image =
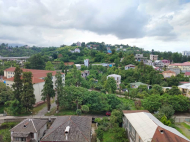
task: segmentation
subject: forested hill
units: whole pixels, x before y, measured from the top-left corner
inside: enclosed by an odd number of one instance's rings
[[[27,45],[20,47],[13,47],[3,43],[1,44],[0,45],[0,56],[6,57],[31,56],[40,53],[40,55],[45,57],[46,58],[50,57],[50,56],[56,61],[71,62],[83,64],[84,59],[89,58],[91,63],[96,62],[113,62],[117,60],[120,60],[121,56],[117,56],[116,54],[112,54],[112,55],[107,54],[107,48],[109,47],[112,52],[123,54],[122,56],[130,55],[131,54],[135,55],[136,54],[142,54],[149,59],[150,54],[158,55],[158,59],[160,60],[165,59],[170,60],[176,63],[179,62],[183,62],[190,61],[190,57],[182,56],[182,54],[177,52],[173,53],[174,52],[164,52],[154,51],[152,48],[152,51],[146,51],[143,49],[135,46],[123,45],[124,44],[118,45],[113,45],[102,43],[94,42],[90,42],[86,44],[83,42],[81,47],[77,47],[74,43],[70,46],[63,45],[60,47],[42,47],[44,48],[36,47],[28,47]],[[71,53],[70,50],[74,50],[75,48],[79,48],[81,52],[79,53]]]

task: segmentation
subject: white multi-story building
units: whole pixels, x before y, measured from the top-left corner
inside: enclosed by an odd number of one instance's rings
[[[119,89],[121,82],[121,75],[113,74],[110,75],[109,76],[108,74],[107,79],[110,77],[113,77],[115,79],[117,87],[117,89]]]
[[[36,104],[38,104],[42,102],[41,98],[42,96],[41,97],[43,87],[45,83],[45,80],[44,80],[47,75],[47,73],[52,73],[52,79],[54,87],[54,89],[56,88],[55,83],[56,79],[55,74],[56,76],[56,71],[42,70],[29,69],[25,69],[21,68],[23,72],[32,72],[32,80],[34,91],[35,98],[36,100]],[[14,82],[14,75],[15,67],[10,67],[12,68],[9,68],[5,70],[4,71],[4,78],[5,78],[4,80],[6,84],[6,86],[12,87],[12,86]],[[65,75],[66,74],[62,73],[62,79],[64,85],[65,83]]]
[[[165,125],[161,122],[153,115],[148,111],[146,110],[123,110],[124,117],[123,118],[123,127],[126,131],[130,142],[189,142],[190,140],[183,135],[175,129],[171,127]]]
[[[77,42],[77,46],[81,47],[81,42]]]
[[[84,62],[84,64],[87,68],[89,65],[89,59],[85,59]]]
[[[76,53],[80,53],[80,49],[78,48],[77,48],[73,51]]]
[[[183,51],[182,54],[184,56],[190,56],[190,51]]]

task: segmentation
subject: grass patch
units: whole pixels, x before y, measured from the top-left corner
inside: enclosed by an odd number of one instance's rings
[[[76,115],[76,111],[74,110],[60,110],[59,112],[55,114],[55,116],[59,116],[70,115]]]
[[[103,142],[114,142],[113,137],[113,133],[109,132],[111,131],[107,131],[103,133]]]
[[[184,122],[182,124],[185,128],[190,129],[190,125],[189,125]]]
[[[45,107],[47,107],[47,103],[44,103],[34,108],[33,109],[33,115],[37,114],[37,113]]]
[[[184,123],[175,123],[177,124],[172,126],[172,127],[179,131],[179,132],[189,139],[190,139],[189,130],[190,126],[183,122]]]
[[[0,105],[0,114],[3,114],[4,112],[4,105]]]

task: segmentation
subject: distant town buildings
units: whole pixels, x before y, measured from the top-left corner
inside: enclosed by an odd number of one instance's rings
[[[155,66],[158,67],[164,67],[164,63],[160,60],[156,60],[154,63]]]
[[[184,76],[186,77],[190,77],[190,72],[185,72]]]
[[[154,66],[154,62],[151,60],[147,60],[143,62],[145,63],[144,64],[151,66]]]
[[[150,61],[151,60],[153,61],[158,60],[158,55],[152,55],[151,53],[150,57]]]
[[[134,69],[135,67],[135,65],[130,64],[125,66],[125,70],[132,69],[130,68]]]
[[[46,126],[47,120],[39,119],[25,119],[10,130],[11,134],[11,142],[39,142],[43,136],[45,132],[47,129],[47,124]]]
[[[77,42],[77,46],[81,47],[81,42]]]
[[[34,91],[35,98],[36,100],[36,104],[38,104],[42,102],[41,99],[42,90],[45,83],[45,80],[44,80],[47,75],[47,73],[52,73],[52,79],[54,87],[55,90],[56,85],[55,87],[56,76],[55,78],[56,72],[57,71],[43,70],[27,69],[25,69],[21,68],[23,72],[32,72],[32,80]],[[5,70],[4,71],[4,79],[5,77],[4,81],[6,85],[7,86],[12,87],[12,86],[14,82],[14,75],[15,67],[10,67],[12,68],[9,68]],[[66,74],[62,73],[63,82],[65,85],[65,75]]]
[[[108,74],[107,79],[110,77],[113,77],[115,79],[116,83],[117,89],[119,89],[121,82],[121,75],[113,74],[110,75],[109,76]]]
[[[172,68],[167,69],[176,73],[176,75],[180,74],[180,68],[176,67]]]
[[[181,71],[185,73],[186,72],[190,72],[190,62],[185,62],[183,63],[177,63],[171,64],[167,67],[170,68],[176,68],[176,67],[180,68]]]
[[[182,54],[184,56],[190,56],[190,51],[183,51]]]
[[[153,115],[148,111],[146,110],[123,110],[123,115],[124,113],[123,120],[123,127],[126,131],[130,142],[180,142],[189,142],[189,140],[179,132],[175,129],[171,127],[165,125],[161,122]]]
[[[87,67],[89,67],[89,59],[85,59],[84,61],[84,65]]]

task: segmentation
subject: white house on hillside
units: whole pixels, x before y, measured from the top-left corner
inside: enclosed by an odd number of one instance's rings
[[[117,89],[119,89],[121,82],[121,75],[113,74],[110,75],[109,76],[108,74],[107,79],[110,77],[113,77],[115,79],[117,87]]]
[[[78,48],[76,48],[75,51],[75,53],[80,53],[80,49]]]
[[[79,71],[81,69],[81,65],[79,64],[75,64],[76,67]]]
[[[84,62],[84,64],[87,68],[89,65],[89,59],[85,59]]]
[[[125,70],[127,70],[131,68],[134,69],[135,67],[135,65],[130,64],[125,66]]]

